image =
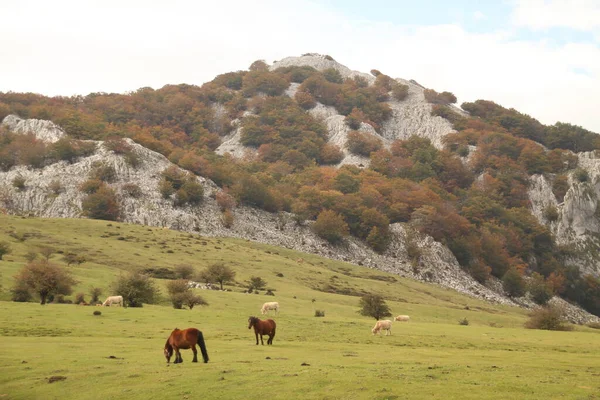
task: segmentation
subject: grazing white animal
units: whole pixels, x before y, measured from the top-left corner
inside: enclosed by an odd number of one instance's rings
[[[407,315],[399,315],[395,317],[394,321],[403,321],[405,322],[410,320],[410,317]]]
[[[264,303],[261,309],[261,313],[263,314],[267,314],[269,310],[274,310],[277,314],[279,310],[279,306],[278,302],[267,302],[265,303]]]
[[[372,330],[373,335],[374,335],[381,332],[381,330],[386,330],[386,336],[391,334],[392,321],[390,320],[381,320],[376,322],[376,324]]]
[[[119,295],[120,296],[110,296],[101,304],[104,306],[112,306],[112,304],[116,304],[122,307],[123,307],[123,297]]]

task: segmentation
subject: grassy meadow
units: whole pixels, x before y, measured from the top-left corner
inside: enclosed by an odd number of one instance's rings
[[[555,332],[523,329],[526,311],[512,307],[492,305],[434,285],[429,285],[370,269],[289,250],[238,239],[206,238],[170,230],[92,220],[43,219],[0,216],[0,242],[9,242],[13,251],[0,262],[0,399],[292,399],[526,399],[600,399],[600,331],[578,325],[572,332]],[[111,284],[120,273],[136,269],[192,265],[197,271],[220,260],[236,270],[236,284],[227,286],[228,292],[196,290],[210,305],[189,310],[174,310],[164,297],[159,304],[135,308],[101,308],[61,304],[14,303],[9,301],[14,274],[24,265],[26,253],[48,246],[58,251],[49,260],[64,265],[60,252],[84,254],[88,261],[81,265],[67,267],[79,282],[73,293],[88,292],[91,286],[101,287],[108,296]],[[185,349],[182,364],[166,364],[161,348],[173,328],[198,327],[204,334],[211,362],[191,364],[192,352]],[[394,323],[391,336],[373,336],[370,331],[375,321],[358,314],[358,295],[369,292],[383,294],[394,315],[409,314],[410,323]],[[273,346],[256,346],[253,332],[248,329],[247,316],[259,314],[264,301],[279,301],[281,307]],[[244,283],[252,276],[261,276],[275,292],[275,296],[242,293]],[[49,383],[52,376],[63,376],[65,380]],[[325,317],[315,318],[315,310],[324,310]],[[466,327],[457,322],[465,318],[470,322]],[[94,310],[102,310],[102,316],[93,316]],[[156,281],[164,291],[165,280]]]

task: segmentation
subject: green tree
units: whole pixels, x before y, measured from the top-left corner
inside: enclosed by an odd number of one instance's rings
[[[41,260],[32,262],[26,265],[15,277],[17,285],[22,285],[40,296],[40,304],[45,305],[49,296],[59,295],[68,295],[72,293],[72,286],[78,282],[71,277],[70,273],[62,268],[45,260]]]
[[[378,320],[384,317],[387,317],[392,315],[388,305],[387,305],[382,297],[378,295],[370,294],[362,297],[359,302],[359,306],[360,308],[359,313],[364,316],[372,317]]]
[[[250,292],[255,291],[262,290],[266,287],[267,283],[267,282],[260,277],[256,276],[251,276],[248,283],[248,287]]]
[[[90,304],[96,304],[100,302],[99,296],[100,297],[102,293],[102,289],[97,287],[91,287],[90,290],[90,295],[91,297]]]
[[[200,280],[209,283],[220,283],[220,289],[223,290],[223,284],[231,282],[234,280],[236,273],[228,266],[221,262],[219,262],[210,265],[203,270],[200,274]]]
[[[502,278],[502,283],[504,291],[511,297],[520,297],[524,295],[526,290],[526,284],[521,274],[515,267],[511,267],[504,275]]]
[[[159,290],[151,279],[146,275],[135,272],[119,276],[112,286],[114,294],[123,296],[124,303],[131,307],[142,307],[144,303],[152,304],[156,302],[159,294]]]

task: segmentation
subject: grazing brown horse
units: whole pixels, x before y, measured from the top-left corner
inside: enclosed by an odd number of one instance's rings
[[[182,330],[175,328],[165,343],[164,354],[169,364],[169,362],[174,350],[176,355],[174,363],[182,363],[183,361],[180,353],[180,349],[192,349],[194,356],[192,362],[198,362],[197,355],[196,344],[198,344],[200,348],[203,357],[204,363],[208,363],[209,359],[202,332],[195,328],[190,328]]]
[[[276,324],[274,320],[270,319],[265,320],[261,320],[257,317],[251,316],[248,320],[249,324],[248,329],[254,328],[256,339],[256,345],[258,345],[258,339],[260,334],[261,345],[264,345],[263,339],[263,335],[268,335],[269,337],[267,344],[271,346],[276,330]]]

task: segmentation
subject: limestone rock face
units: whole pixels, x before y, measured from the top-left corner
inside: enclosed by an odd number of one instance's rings
[[[391,99],[387,103],[392,110],[392,116],[382,124],[381,132],[377,133],[371,125],[363,123],[359,130],[375,135],[381,139],[384,146],[388,147],[396,139],[406,139],[413,135],[428,138],[436,148],[443,148],[443,138],[449,133],[454,132],[450,122],[443,118],[431,115],[432,105],[426,101],[423,94],[424,88],[415,82],[402,79],[395,79],[400,83],[408,85],[409,89],[408,97],[402,101]],[[308,112],[314,117],[322,120],[328,128],[329,134],[328,142],[339,146],[344,153],[344,158],[338,166],[349,164],[367,168],[369,164],[369,158],[351,154],[345,147],[350,129],[344,122],[345,116],[339,114],[334,107],[318,103],[315,107]],[[271,71],[281,67],[302,66],[309,66],[321,71],[332,68],[340,72],[343,78],[362,77],[370,84],[375,83],[375,77],[371,74],[354,71],[325,55],[310,53],[299,57],[288,57],[276,62],[269,67]],[[227,152],[237,158],[256,153],[256,149],[246,148],[239,141],[242,132],[237,120],[238,126],[234,132],[226,137],[216,152],[221,155]],[[288,96],[293,97],[298,89],[299,83],[292,83],[285,92]],[[465,111],[453,106],[448,106],[455,112],[462,115],[466,115]]]
[[[31,133],[35,134],[38,139],[53,143],[57,141],[65,135],[64,130],[50,121],[34,119],[22,119],[15,115],[9,115],[2,120],[2,124],[8,127],[12,132],[26,134]]]
[[[548,226],[559,244],[571,244],[582,251],[580,256],[569,261],[578,266],[584,274],[592,274],[600,277],[600,256],[598,252],[600,245],[600,161],[595,152],[583,152],[578,154],[578,168],[585,170],[589,176],[586,182],[580,182],[574,175],[574,171],[569,172],[569,188],[564,198],[563,202],[559,203],[552,190],[552,177],[537,175],[530,177],[530,186],[528,192],[531,204],[532,212],[539,222]],[[555,208],[558,215],[557,219],[552,221],[547,219],[546,212],[551,207]]]

